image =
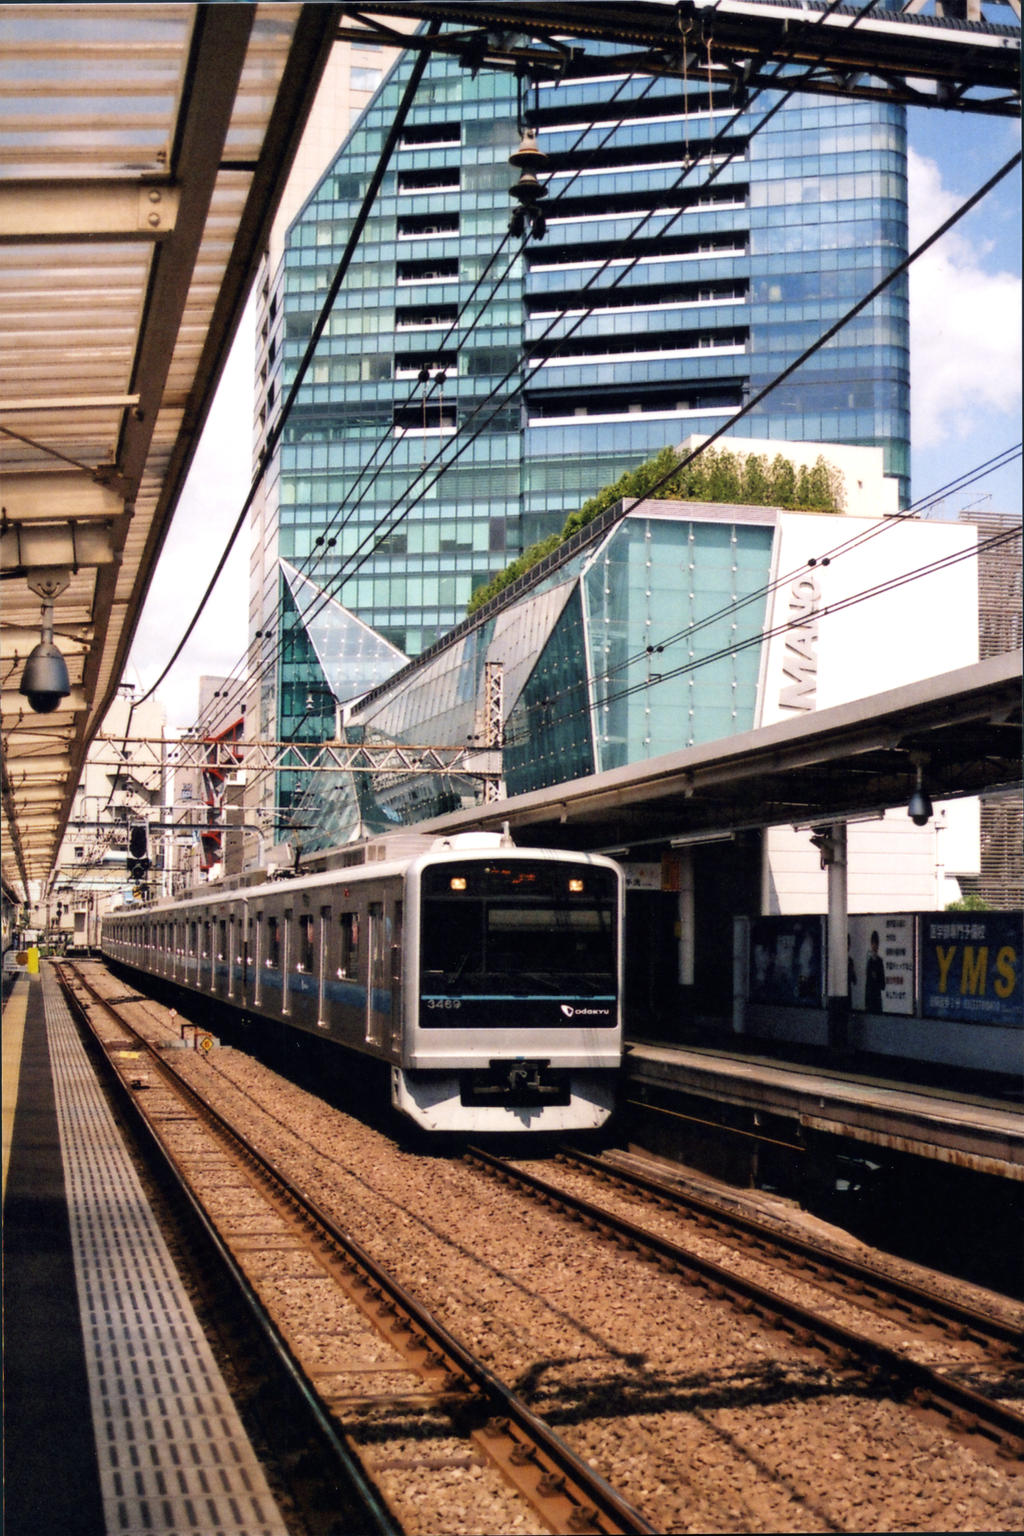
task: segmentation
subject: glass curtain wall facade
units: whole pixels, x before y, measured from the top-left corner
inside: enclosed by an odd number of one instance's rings
[[[479,742],[487,663],[501,667],[503,702],[503,776],[508,795],[524,793],[753,728],[755,722],[765,609],[778,510],[650,500],[587,539],[521,595],[502,594],[425,655],[361,699],[348,716],[348,739],[375,742]],[[481,782],[466,778],[365,776],[357,787],[340,774],[310,788],[306,820],[315,830],[307,846],[327,847],[479,802]]]
[[[287,582],[269,579],[271,550],[406,655],[418,656],[461,618],[472,591],[534,541],[556,531],[586,498],[663,447],[716,429],[906,253],[905,131],[900,108],[794,96],[761,133],[756,128],[774,98],[763,96],[733,123],[725,86],[684,70],[675,79],[621,76],[611,55],[601,78],[532,88],[521,104],[515,79],[432,58],[272,468],[261,529],[263,589],[253,615],[264,648],[282,620]],[[908,325],[905,284],[896,284],[802,371],[734,427],[739,436],[878,445],[906,491],[909,433]],[[282,264],[263,308],[267,371],[258,405],[267,424],[289,388],[395,115],[412,64],[403,57],[390,74],[291,227]],[[509,236],[511,154],[519,143],[523,113],[545,154],[544,238]],[[264,688],[261,727],[267,735],[333,729],[333,709],[293,712],[308,696],[297,673],[285,688]]]

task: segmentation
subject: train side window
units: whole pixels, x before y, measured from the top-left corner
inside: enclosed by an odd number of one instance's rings
[[[220,961],[227,959],[227,921],[222,918],[219,922],[219,945],[216,958]]]
[[[338,973],[339,978],[352,978],[358,974],[359,960],[359,925],[358,914],[351,912],[341,913],[339,920],[340,946]]]
[[[267,950],[266,965],[270,968],[280,968],[281,956],[280,927],[278,919],[275,915],[270,915],[267,920],[268,933],[267,940]]]
[[[198,923],[194,921],[189,924],[188,952],[190,956],[196,955],[198,948]]]

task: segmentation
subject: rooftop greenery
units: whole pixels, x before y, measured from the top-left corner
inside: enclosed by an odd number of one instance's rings
[[[549,555],[616,502],[655,499],[768,506],[824,513],[841,512],[845,503],[841,473],[819,456],[813,466],[796,466],[780,453],[770,463],[765,455],[735,453],[710,449],[684,465],[675,450],[668,446],[651,459],[599,491],[568,517],[561,531],[538,541],[473,593],[466,610],[469,616]]]

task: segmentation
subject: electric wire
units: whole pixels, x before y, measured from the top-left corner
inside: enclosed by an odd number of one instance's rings
[[[870,302],[870,298],[874,295],[869,295],[862,303],[861,308],[865,303]],[[345,573],[345,579],[347,580],[355,572],[349,572]],[[800,362],[806,359],[801,358],[803,359],[798,360],[796,364],[793,365],[793,367],[799,366]],[[723,431],[728,430],[728,425],[732,425],[731,424],[730,422],[725,428],[721,429]],[[763,398],[764,393],[768,392],[766,391],[762,391],[762,395],[757,398]],[[395,525],[396,524],[392,524],[388,531],[389,533],[391,530]],[[357,567],[357,569],[360,568],[362,563],[365,563],[365,559],[363,562],[360,562],[360,566]],[[762,125],[763,127],[763,123],[758,125],[759,129]],[[384,537],[388,537],[388,534],[385,534]],[[249,686],[248,682],[245,686]],[[607,265],[607,261],[606,260],[605,266]],[[649,218],[652,215],[648,215]],[[610,259],[614,259],[614,257],[612,258],[608,258]],[[532,344],[536,346],[536,343]],[[792,372],[792,369],[788,370]],[[735,118],[732,120],[735,121]],[[937,235],[934,237],[937,238]],[[842,323],[846,323],[844,322],[839,322]],[[824,343],[820,343],[818,344],[822,344]],[[257,674],[258,678],[259,674]],[[727,126],[731,126],[731,123],[730,125]],[[756,131],[758,130],[753,130]],[[674,470],[673,473],[675,472]]]
[[[343,280],[383,178],[406,117],[413,103],[420,81],[429,61],[429,49],[424,49],[414,60],[407,85],[346,247],[319,314],[282,411],[269,430],[257,473],[203,597],[186,630],[160,675],[138,702],[148,699],[167,675],[192,633],[220,577],[234,543],[244,524],[278,443],[328,322]],[[434,19],[427,29],[428,36],[433,36],[441,27],[440,19]]]
[[[438,474],[422,489],[419,496],[407,506],[404,512],[389,524],[387,520],[400,503],[393,503],[391,508],[380,517],[375,526],[362,540],[350,560],[372,539],[374,541],[370,549],[357,563],[354,569],[346,570],[344,566],[332,579],[324,593],[324,597],[315,610],[318,614],[330,596],[332,587],[335,592],[359,570],[376,551],[385,540],[390,537],[394,530],[423,498],[441,476]],[[709,147],[709,154],[718,140],[726,135],[744,113],[749,111],[750,104],[772,84],[788,64],[789,59],[784,59],[779,62],[768,86],[759,87],[750,99],[734,113],[731,119],[714,139]],[[605,260],[585,287],[591,286],[602,274],[611,262],[617,260],[619,251],[628,249],[629,242],[634,238],[636,233],[650,218],[654,217],[657,210],[651,210],[634,229]],[[520,371],[517,367],[508,371],[502,380],[493,388],[488,396],[466,419],[461,430],[464,433],[466,427],[480,411],[515,374]],[[252,685],[277,661],[284,641],[279,638],[278,646],[270,657],[261,658],[260,668]],[[477,431],[465,441],[446,467],[450,467],[475,439],[483,429],[501,409],[500,405]],[[841,2],[841,0],[833,0],[827,10],[813,23],[804,28],[805,31],[810,31],[823,25],[825,21]],[[421,478],[425,471],[443,458],[444,450],[443,445],[429,465],[423,465],[419,475],[414,478],[409,489],[416,484],[417,479]],[[615,287],[628,273],[640,258],[634,258],[626,267],[611,286]],[[748,140],[761,130],[772,114],[767,114],[748,135]],[[863,15],[873,8],[878,0],[870,0],[870,2],[850,25],[856,25]],[[587,311],[578,319],[576,323],[562,340],[568,339],[591,311]],[[734,156],[737,151],[733,151],[716,169],[715,174],[708,180],[713,180],[717,175]],[[685,167],[682,174],[674,184],[674,188],[679,186],[693,168],[692,164]],[[774,110],[778,110],[794,93],[796,88],[792,87],[782,98]],[[507,403],[507,399],[513,398],[524,389],[528,379],[524,379],[519,385],[503,403]],[[548,329],[539,340],[546,339],[559,321],[560,316],[554,319]],[[666,229],[681,216],[684,210],[682,206]],[[304,621],[310,617],[310,608],[307,608],[300,616]],[[203,600],[203,605],[207,601],[212,589],[212,584]],[[326,307],[321,313],[326,320]],[[288,406],[294,397],[294,391],[289,399]],[[237,528],[232,535],[232,540],[237,534]],[[244,665],[244,659],[235,665]],[[223,559],[226,560],[226,551]]]
[[[702,656],[694,657],[663,673],[642,679],[581,708],[559,716],[559,725],[596,713],[634,695],[728,657],[805,626],[809,620],[817,621],[849,609],[871,599],[979,556],[1021,536],[1019,527],[1014,526],[982,540],[972,547],[943,556],[831,602],[808,614],[804,613]]]
[[[398,516],[391,516],[402,503],[397,501],[382,515],[324,589],[319,600],[315,599],[300,616],[305,624],[317,615],[336,592],[362,568],[453,464],[466,452],[482,431],[507,403],[521,393],[544,364],[541,360],[470,436],[465,437],[465,429],[495,396],[521,370],[518,366],[509,370],[467,417],[459,431],[464,441]],[[656,208],[649,211],[603,261],[581,291],[590,289],[627,248],[645,224],[660,214]],[[751,104],[773,84],[790,62],[784,58],[778,64],[771,80],[734,112],[729,120],[709,144],[707,159],[712,159],[715,145],[729,133],[739,119],[749,112]],[[797,86],[792,86],[748,133],[746,143],[755,136],[796,92]],[[722,158],[698,190],[704,190],[718,177],[739,151],[733,150]],[[405,494],[445,456],[443,444],[429,464],[424,465],[411,482]],[[621,283],[642,257],[637,256],[628,261],[604,293],[612,290]],[[540,336],[530,343],[531,349],[547,340],[565,317],[560,312]],[[273,656],[261,658],[259,670],[251,686],[275,663],[284,640],[280,640]],[[558,339],[559,345],[570,339],[593,311],[582,312],[571,327]],[[834,0],[818,20],[806,27],[806,32],[819,28],[842,1]],[[695,161],[685,166],[681,174],[667,191],[677,190],[699,162]],[[663,234],[684,214],[687,205],[681,205],[674,216],[664,225]],[[855,25],[878,1],[872,0],[850,24]],[[696,457],[709,444],[705,444],[691,456]]]
[[[595,745],[599,730],[597,717],[632,696],[646,692],[662,683],[693,673],[704,667],[765,643],[833,615],[846,611],[874,598],[952,568],[1021,537],[1021,527],[1013,526],[982,540],[972,547],[947,554],[830,602],[821,608],[778,623],[698,657],[693,657],[664,673],[648,676],[607,695],[600,695],[578,708],[557,713],[557,721],[560,729],[578,718],[594,720]],[[550,713],[565,691],[540,701],[542,707]],[[513,735],[503,739],[503,747],[520,745]],[[303,803],[303,814],[309,814],[310,806]]]
[[[1023,445],[1019,444],[1013,448],[1005,450],[974,470],[966,472],[900,513],[889,514],[824,551],[814,559],[777,576],[762,586],[741,596],[685,628],[660,639],[601,673],[594,674],[594,681],[601,681],[655,653],[661,653],[669,646],[696,635],[703,629],[740,611],[751,603],[770,597],[779,589],[791,584],[810,566],[826,565],[908,521],[920,521],[922,506],[927,508],[952,490],[965,488],[996,469],[1004,467],[1021,456]]]
[[[848,322],[861,312],[917,259],[973,209],[1021,161],[1021,153],[1017,152],[973,194],[907,256],[892,269],[790,364],[758,391],[696,449],[679,459],[665,475],[645,490],[642,496],[637,496],[623,505],[619,516],[624,516],[643,499],[649,498],[661,485],[666,483],[726,433],[779,385],[833,338]],[[366,554],[353,571],[346,573],[345,580],[349,580],[370,556]],[[402,519],[396,519],[393,528]]]
[[[358,505],[356,498],[361,486],[368,492],[394,457],[402,440],[395,435],[393,426],[378,438],[367,461],[346,491],[344,498],[315,541],[320,546],[333,546],[339,533],[344,531]],[[435,352],[441,354],[458,331],[459,323],[470,308],[501,253],[512,239],[508,231],[489,259],[444,335],[437,342]],[[232,698],[241,698],[277,658],[280,652],[280,644],[273,657],[261,659],[260,670],[255,678],[239,677]],[[311,579],[310,574],[324,558],[323,551],[313,550],[296,568],[301,575]],[[521,249],[517,248],[508,264],[492,286],[490,298],[494,297],[520,257]],[[485,319],[485,300],[466,329],[461,332],[462,346]],[[612,126],[590,154],[595,155],[621,127],[624,120]],[[364,487],[365,478],[373,465],[373,461],[386,445],[389,451]],[[232,668],[226,680],[230,684],[236,671],[245,666],[248,656],[248,648]],[[608,103],[613,103],[636,76],[628,76],[618,87]],[[657,82],[654,77],[635,100],[643,100]],[[560,198],[583,172],[580,167],[560,193]],[[414,386],[409,392],[401,409],[408,407],[416,399]],[[590,131],[589,126],[581,134],[569,153],[579,146]],[[353,504],[348,516],[341,517],[348,503]],[[223,709],[214,724],[219,724],[224,717]],[[303,620],[309,610],[302,610],[299,616]],[[383,516],[388,518],[395,504]],[[431,389],[438,379],[431,379]],[[337,526],[337,534],[329,536]]]
[[[964,550],[956,550],[867,587],[815,609],[751,634],[740,641],[732,641],[703,656],[693,656],[667,671],[642,678],[614,693],[605,694],[566,714],[559,714],[559,725],[567,725],[573,720],[594,716],[625,699],[717,662],[788,633],[867,601],[952,567],[1022,536],[1020,528],[1012,526]],[[563,694],[543,699],[544,707],[551,708]]]

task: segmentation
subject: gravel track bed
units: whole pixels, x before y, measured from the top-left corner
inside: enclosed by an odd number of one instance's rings
[[[941,1421],[890,1402],[859,1373],[825,1362],[707,1297],[457,1160],[411,1153],[233,1050],[220,1048],[207,1058],[184,1051],[174,1059],[201,1092],[230,1116],[499,1375],[511,1384],[656,1527],[671,1532],[967,1530],[1014,1531],[1024,1528],[1024,1475],[945,1432]],[[363,1421],[364,1439],[377,1448],[383,1484],[415,1531],[532,1530],[528,1517],[475,1525],[460,1500],[464,1483],[477,1477],[463,1441],[447,1445],[442,1429],[401,1439],[392,1408],[387,1424]],[[440,1508],[424,1462],[452,1453],[453,1499]],[[296,1335],[313,1324],[306,1303],[290,1324]],[[644,1204],[644,1223],[660,1212]]]
[[[546,1536],[548,1528],[482,1452],[457,1429],[450,1413],[356,1305],[343,1294],[313,1252],[298,1241],[290,1224],[269,1207],[262,1189],[236,1162],[217,1137],[195,1120],[181,1118],[178,1098],[157,1072],[141,1065],[135,1080],[168,1148],[187,1171],[192,1187],[367,1470],[408,1536]],[[290,1087],[247,1057],[226,1048],[212,1061],[187,1050],[173,1051],[173,1066],[201,1095],[268,1151],[267,1116],[256,1111],[248,1089],[254,1085],[271,1097]],[[132,1023],[150,1043],[163,1046],[178,1039],[178,1028],[156,1004],[127,1004]],[[296,1157],[296,1140],[276,1119],[269,1120],[279,1148]],[[109,1044],[131,1045],[130,1037],[106,1025],[102,1036]],[[241,1069],[241,1094],[222,1065]],[[307,1111],[318,1103],[303,1095]]]
[[[541,1172],[544,1180],[569,1194],[585,1199],[670,1241],[677,1242],[695,1254],[761,1286],[787,1300],[813,1310],[837,1324],[856,1331],[927,1366],[940,1370],[986,1395],[1003,1398],[1012,1405],[1024,1395],[1024,1377],[1021,1370],[991,1359],[981,1343],[959,1339],[951,1332],[938,1337],[929,1332],[915,1332],[915,1322],[897,1310],[887,1314],[860,1300],[855,1293],[845,1296],[788,1267],[782,1256],[777,1262],[699,1227],[693,1220],[576,1168],[548,1161]],[[1024,1308],[1019,1308],[1016,1324],[1024,1329]]]
[[[813,1241],[904,1282],[922,1284],[951,1301],[977,1307],[1008,1326],[1024,1329],[1024,1305],[1011,1297],[966,1280],[929,1269],[899,1256],[879,1251],[846,1230],[803,1210],[791,1199],[763,1191],[746,1190],[722,1183],[710,1175],[681,1167],[653,1154],[633,1150],[611,1154],[610,1166],[620,1163],[627,1172],[634,1167],[643,1173],[677,1183],[682,1189],[722,1205],[726,1215],[732,1210],[753,1216],[791,1237]]]
[[[655,1269],[456,1160],[412,1154],[237,1053],[223,1048],[207,1059],[182,1053],[188,1075],[203,1092],[229,1112],[334,1216],[496,1372],[516,1388],[654,1524],[665,1531],[942,1530],[1018,1530],[1024,1521],[1024,1480],[945,1432],[940,1423],[885,1399],[858,1372],[835,1368]],[[454,1509],[437,1530],[460,1530]],[[411,1469],[400,1465],[397,1483],[406,1491]],[[389,1441],[388,1458],[404,1456]]]

